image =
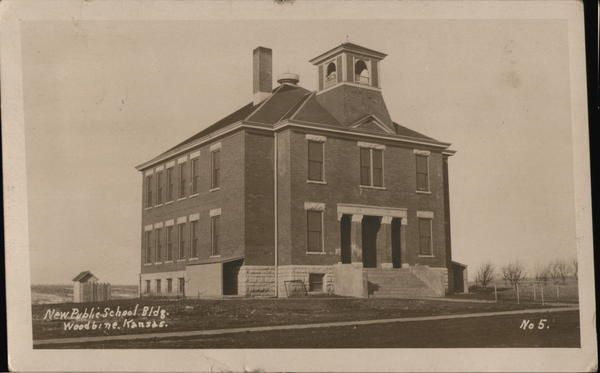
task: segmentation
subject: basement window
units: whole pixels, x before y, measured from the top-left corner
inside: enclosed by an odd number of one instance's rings
[[[309,291],[312,292],[323,292],[323,286],[324,274],[320,273],[310,273],[309,276]]]

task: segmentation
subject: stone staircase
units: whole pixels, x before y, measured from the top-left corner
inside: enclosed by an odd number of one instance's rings
[[[369,297],[388,298],[411,298],[434,297],[439,295],[409,269],[407,268],[388,269],[374,268],[363,268],[363,274],[367,283]]]

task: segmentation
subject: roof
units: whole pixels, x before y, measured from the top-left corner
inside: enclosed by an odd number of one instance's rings
[[[317,99],[316,93],[294,84],[284,83],[273,90],[272,95],[256,106],[251,102],[239,108],[233,112],[152,159],[138,166],[138,170],[142,170],[158,162],[178,154],[199,140],[208,136],[221,129],[238,122],[245,122],[251,124],[256,124],[270,128],[283,121],[299,122],[326,127],[342,127],[350,131],[354,130],[343,125],[326,109],[321,105]],[[442,144],[437,140],[405,127],[394,122],[395,134],[400,138],[425,141]],[[365,132],[357,128],[357,133]]]
[[[80,273],[71,280],[74,282],[85,282],[90,279],[90,278],[95,277],[90,271],[84,271]]]

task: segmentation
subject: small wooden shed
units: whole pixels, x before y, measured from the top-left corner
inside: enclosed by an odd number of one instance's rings
[[[110,299],[110,285],[108,284],[98,283],[99,279],[89,271],[83,271],[72,279],[73,285],[73,301],[77,303],[83,302],[107,300]]]

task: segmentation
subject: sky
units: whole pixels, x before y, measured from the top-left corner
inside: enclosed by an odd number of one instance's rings
[[[288,71],[299,74],[302,87],[316,90],[317,69],[307,61],[346,40],[389,54],[381,63],[381,87],[389,111],[395,122],[451,144],[456,153],[449,161],[453,260],[468,264],[471,277],[482,262],[491,261],[499,267],[516,259],[530,269],[554,259],[569,259],[575,256],[575,222],[570,110],[568,50],[566,22],[558,20],[307,20],[290,21],[265,20],[257,21],[24,22],[22,29],[23,78],[31,274],[32,283],[67,283],[82,270],[91,270],[102,280],[117,284],[137,284],[140,262],[141,177],[134,167],[169,148],[252,100],[251,55],[256,45],[273,48],[273,75]]]

